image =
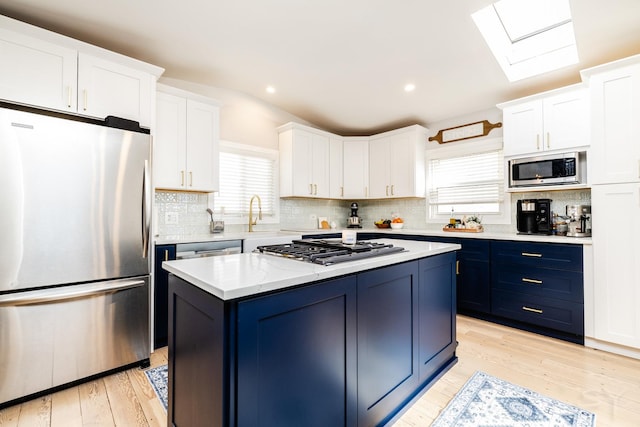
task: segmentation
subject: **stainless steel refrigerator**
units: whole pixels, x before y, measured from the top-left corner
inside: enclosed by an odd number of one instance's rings
[[[99,121],[77,119],[31,110],[20,111],[6,104],[0,104],[0,408],[86,378],[138,364],[147,366],[150,352],[149,321],[149,217],[150,192],[149,169],[150,135],[142,129],[135,131],[110,127]]]

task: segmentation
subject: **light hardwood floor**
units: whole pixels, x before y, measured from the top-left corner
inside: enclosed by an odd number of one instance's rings
[[[598,427],[613,426],[617,427],[640,426],[640,361],[620,356],[462,316],[458,316],[459,362],[406,412],[394,427],[427,427],[475,371],[479,370],[546,395],[586,409],[595,413]],[[142,370],[136,368],[5,409],[0,412],[0,426],[65,426],[166,426],[166,413],[155,395]],[[152,353],[152,367],[166,363],[167,348]]]

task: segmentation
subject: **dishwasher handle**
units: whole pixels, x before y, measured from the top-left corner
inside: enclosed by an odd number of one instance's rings
[[[192,251],[176,252],[176,259],[184,259],[204,257],[229,255],[232,254],[241,253],[240,248],[236,247],[230,247],[232,248],[217,249],[197,251]]]

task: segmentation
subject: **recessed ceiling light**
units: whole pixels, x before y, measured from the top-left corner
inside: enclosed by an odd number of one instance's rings
[[[411,92],[415,90],[415,85],[411,83],[404,85],[404,91],[407,92]]]
[[[276,92],[276,91],[275,87],[274,87],[270,85],[266,87],[266,92],[272,94]]]

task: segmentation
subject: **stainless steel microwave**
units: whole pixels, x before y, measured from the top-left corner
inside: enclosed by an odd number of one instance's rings
[[[576,152],[560,153],[547,155],[515,159],[509,160],[509,187],[522,187],[546,185],[558,185],[581,184],[586,182],[586,151]]]

